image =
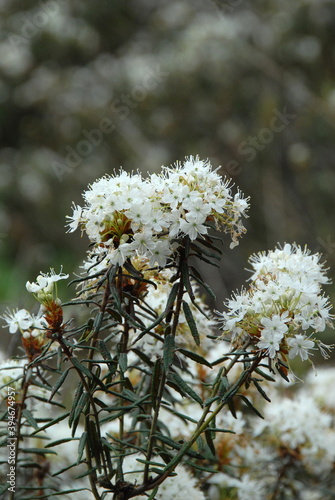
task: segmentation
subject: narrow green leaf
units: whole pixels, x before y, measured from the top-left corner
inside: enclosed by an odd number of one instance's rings
[[[152,365],[153,367],[153,363],[147,355],[139,349],[135,348],[130,349],[146,364],[151,367]]]
[[[262,376],[264,379],[270,381],[275,382],[275,379],[271,376],[263,371],[258,367],[255,370],[255,372]]]
[[[45,448],[47,448],[60,445],[61,444],[71,441],[78,440],[78,438],[68,437],[67,438],[63,438],[56,441],[50,442],[46,445],[45,444]]]
[[[101,444],[96,427],[95,422],[89,418],[88,423],[88,441],[91,452],[95,460],[99,470],[100,470],[101,466],[101,462],[102,448]]]
[[[185,463],[189,465],[190,467],[201,471],[208,472],[212,474],[219,472],[209,467],[206,467],[198,464],[191,461],[186,460]]]
[[[127,371],[128,364],[127,357],[127,353],[120,353],[118,356],[118,361],[121,372],[124,373]]]
[[[93,327],[92,325],[92,330],[94,334],[100,330],[103,320],[104,313],[100,311],[99,311],[96,316],[94,320]]]
[[[208,430],[215,433],[221,432],[222,433],[227,433],[236,434],[235,431],[230,430],[226,429],[208,427]]]
[[[64,382],[71,368],[72,367],[69,367],[63,372],[61,376],[56,383],[52,389],[49,399],[49,402],[52,402],[51,401]]]
[[[194,302],[195,298],[192,286],[190,281],[189,268],[188,264],[184,261],[182,264],[181,270],[182,280],[184,286],[189,295],[192,302]]]
[[[35,454],[39,455],[52,454],[57,455],[57,453],[55,451],[51,450],[47,450],[43,448],[20,448],[20,451],[26,453]]]
[[[89,399],[89,395],[87,392],[83,392],[77,404],[74,409],[73,419],[71,423],[72,431],[72,435],[74,435],[77,426],[79,421],[80,415],[82,413],[84,413],[85,408],[88,403]]]
[[[227,377],[225,376],[223,376],[220,380],[219,386],[218,395],[221,400],[221,402],[224,398],[229,389],[230,385]]]
[[[253,382],[258,391],[266,401],[271,402],[270,398],[267,395],[263,389],[260,385],[256,380],[253,380]]]
[[[155,437],[160,441],[174,449],[179,451],[186,447],[187,443],[182,444],[178,443],[164,435],[160,434],[155,434]],[[193,457],[191,458],[204,459],[203,455],[200,454],[196,452],[191,449],[189,449],[184,453],[188,456]]]
[[[203,402],[199,395],[176,373],[172,373],[171,376],[176,385],[180,388],[181,392],[184,393],[184,396],[188,395],[189,396],[195,401],[199,403],[202,407],[203,403]]]
[[[202,454],[204,452],[205,448],[204,442],[202,436],[199,436],[196,441],[197,447],[200,454]]]
[[[197,281],[199,285],[201,285],[207,292],[211,297],[214,300],[216,300],[216,296],[215,294],[207,283],[206,283],[198,276],[194,274],[194,271],[191,275],[191,277]]]
[[[74,356],[73,357],[69,359],[71,359],[73,365],[84,374],[89,378],[92,379],[93,377],[93,375],[91,371],[85,366]]]
[[[188,350],[182,348],[178,348],[178,351],[182,354],[196,362],[200,364],[208,366],[209,368],[213,368],[212,367],[211,363],[206,360],[205,358],[198,354]]]
[[[205,431],[205,438],[208,446],[214,458],[215,456],[216,458],[216,452],[215,447],[213,441],[213,439],[211,435],[211,431],[207,431],[209,430],[207,428]]]
[[[80,479],[84,477],[88,476],[95,472],[98,468],[97,465],[86,470],[82,473],[76,476],[75,479]],[[62,472],[68,469],[64,469],[64,470],[60,472]],[[76,465],[78,464],[74,464],[72,465]],[[58,475],[60,473],[59,471]],[[55,475],[54,473],[53,475]]]
[[[26,419],[29,424],[36,430],[40,429],[39,428],[37,423],[31,412],[27,409],[24,409],[22,412],[22,414]]]
[[[264,419],[263,415],[259,412],[247,398],[247,397],[241,394],[237,394],[246,404],[256,415],[263,419]]]
[[[67,466],[63,468],[58,471],[51,474],[52,477],[55,477],[62,474],[72,468],[78,465],[77,464],[76,462],[75,462],[70,465],[67,465]]]
[[[169,370],[173,360],[175,348],[175,340],[173,335],[167,334],[164,339],[163,354],[163,360],[165,372],[168,373]]]
[[[152,372],[151,383],[151,400],[152,406],[155,411],[156,408],[156,396],[158,392],[158,389],[162,374],[161,359],[157,359],[154,364]]]
[[[182,306],[183,304],[183,310],[189,327],[192,335],[197,346],[200,346],[200,339],[197,327],[190,308],[187,302],[183,301]]]
[[[154,499],[159,487],[157,487],[159,486],[155,487],[150,495],[147,500],[154,500]],[[161,471],[158,472],[161,473]]]
[[[216,260],[221,260],[221,259],[220,255],[215,254],[217,253],[209,252],[207,251],[202,248],[199,248],[196,244],[192,243],[191,246],[191,247],[197,254],[198,255],[204,255],[209,258],[212,259],[212,258]]]
[[[214,263],[210,260],[206,258],[201,254],[198,254],[197,257],[201,260],[208,264],[213,266],[219,269],[221,267],[218,264]]]
[[[81,397],[83,392],[83,385],[80,381],[75,392],[72,407],[69,416],[68,424],[71,428],[76,408]]]
[[[39,432],[44,430],[54,425],[68,417],[70,414],[70,412],[68,412],[56,418],[52,420],[51,420],[45,425],[41,427],[37,430],[30,435],[32,436],[38,433]]]
[[[222,250],[213,244],[212,239],[216,239],[212,236],[207,236],[204,238],[199,238],[195,241],[197,241],[197,244],[201,244],[220,254],[221,255],[223,254]],[[221,238],[217,238],[217,241],[219,241],[222,245],[222,240]]]
[[[232,415],[236,420],[237,418],[235,404],[233,400],[233,397],[229,397],[227,401],[228,407]]]
[[[62,348],[59,346],[57,350],[57,370],[60,371],[61,371],[62,359]]]
[[[97,345],[99,351],[104,359],[104,360],[109,361],[113,361],[109,350],[106,344],[102,339],[98,340]]]

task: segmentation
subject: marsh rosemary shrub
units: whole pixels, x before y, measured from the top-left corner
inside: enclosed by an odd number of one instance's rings
[[[301,463],[315,473],[313,447],[328,465],[323,472],[326,476],[333,466],[334,454],[322,443],[307,445],[305,436],[292,438],[288,425],[285,438],[280,435],[282,418],[304,411],[288,401],[271,416],[268,392],[271,385],[280,379],[288,381],[294,376],[290,364],[295,357],[310,362],[313,349],[319,349],[326,358],[330,347],[323,344],[318,336],[332,320],[328,298],[323,295],[322,286],[330,282],[319,256],[290,243],[251,257],[252,275],[245,288],[226,302],[224,311],[212,313],[204,302],[203,294],[215,297],[210,287],[199,273],[197,259],[216,266],[222,253],[231,251],[216,233],[221,230],[231,237],[230,249],[236,246],[245,230],[243,223],[250,201],[213,170],[210,162],[191,157],[144,179],[139,172],[129,174],[121,170],[97,180],[83,193],[84,206],[73,205],[73,214],[68,216],[67,231],[85,233],[91,242],[79,275],[69,283],[76,289],[74,300],[63,304],[59,290],[70,275],[50,270],[25,286],[41,305],[37,314],[24,310],[7,311],[2,315],[12,335],[21,334],[24,354],[1,364],[2,399],[7,404],[2,415],[4,443],[11,456],[3,461],[11,467],[2,491],[8,492],[9,498],[62,498],[127,500],[131,498],[182,499],[187,495],[202,500],[207,495],[244,499],[249,490],[262,499],[273,489],[272,499],[298,488],[276,465],[279,457],[277,447],[283,452],[283,462],[299,448]],[[246,427],[252,423],[254,436],[265,436],[276,430],[280,444],[268,455],[247,438]],[[322,420],[316,408],[314,419],[329,430],[330,442],[334,434],[329,419]],[[262,418],[262,407],[271,420],[260,427],[249,417]],[[257,461],[273,471],[265,482],[260,468],[254,467]],[[248,410],[246,418],[242,413],[243,408]]]

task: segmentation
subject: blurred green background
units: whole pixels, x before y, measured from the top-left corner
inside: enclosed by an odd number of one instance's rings
[[[253,252],[270,249],[278,242],[296,242],[324,255],[334,280],[335,248],[334,221],[335,195],[335,82],[335,5],[333,0],[190,0],[186,1],[140,0],[51,0],[39,1],[0,0],[1,23],[0,62],[0,174],[1,312],[7,307],[25,307],[36,311],[34,300],[25,290],[25,283],[51,267],[72,274],[78,271],[89,242],[78,233],[66,234],[65,216],[71,213],[71,201],[81,204],[81,193],[88,183],[120,166],[128,170],[159,171],[160,167],[194,154],[208,159],[252,198],[246,233],[237,249],[228,250],[228,237],[220,271],[202,268],[217,295],[217,309],[233,288],[240,288],[246,278],[247,257]],[[72,289],[61,292],[63,300],[72,297]],[[334,286],[326,289],[335,303]],[[8,343],[8,333],[3,331],[3,342]]]

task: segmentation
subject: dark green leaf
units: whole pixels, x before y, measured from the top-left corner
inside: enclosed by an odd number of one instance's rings
[[[212,298],[214,300],[216,300],[216,296],[215,294],[207,283],[206,283],[196,275],[192,273],[191,276],[194,279],[203,287]]]
[[[205,449],[205,446],[202,436],[199,436],[196,441],[197,447],[200,454],[204,454],[203,453]]]
[[[38,425],[35,419],[32,414],[28,409],[24,409],[22,412],[22,414],[26,419],[29,424],[36,430],[38,429]]]
[[[146,364],[151,367],[152,365],[153,367],[153,363],[147,355],[139,349],[135,348],[132,348],[132,351]]]
[[[63,372],[61,376],[56,383],[52,389],[49,399],[49,401],[51,401],[53,397],[62,385],[64,382],[71,368],[72,367],[69,367]]]
[[[223,376],[220,381],[219,386],[218,395],[221,400],[221,402],[224,398],[229,389],[229,382],[227,377],[225,376]]]
[[[124,374],[127,370],[128,365],[127,358],[127,353],[123,353],[123,352],[118,355],[118,361],[120,369]]]
[[[39,455],[52,454],[57,455],[57,453],[55,451],[51,450],[47,450],[43,448],[20,448],[20,451],[26,453],[35,454]]]
[[[159,487],[157,487],[159,486],[155,487],[150,495],[147,500],[154,500],[154,499]]]
[[[85,366],[74,356],[71,358],[72,363],[75,367],[89,378],[92,379],[93,377],[93,375],[91,371]]]
[[[164,339],[163,354],[163,359],[165,372],[167,373],[169,370],[173,360],[175,348],[175,340],[173,335],[167,334]]]
[[[55,477],[62,474],[72,468],[78,465],[77,462],[75,462],[63,468],[56,472],[51,474],[52,477]]]
[[[227,401],[228,407],[232,415],[235,419],[237,419],[236,410],[234,402],[232,397],[229,397]]]
[[[181,392],[184,396],[188,395],[189,396],[195,401],[199,403],[202,406],[203,403],[200,397],[177,373],[173,373],[172,372],[171,377],[174,382],[179,388]]]
[[[184,448],[186,449],[187,444],[186,443],[182,444],[178,443],[164,435],[160,434],[155,434],[156,438],[160,441],[174,449],[178,450],[182,450]],[[185,454],[193,458],[201,459],[205,458],[203,456],[196,452],[190,449],[185,452]],[[173,459],[171,463],[171,464],[168,465],[172,465]]]
[[[192,250],[193,250],[197,253],[198,257],[200,255],[204,255],[209,258],[211,259],[213,258],[217,260],[219,260],[221,259],[220,255],[215,254],[217,253],[209,252],[207,251],[202,248],[199,248],[197,244],[192,243],[191,246]]]
[[[182,348],[178,348],[178,351],[182,354],[196,362],[207,366],[210,368],[212,368],[211,363],[209,362],[204,358],[200,355],[191,351]]]
[[[152,406],[155,411],[156,408],[156,398],[158,391],[158,389],[162,375],[162,372],[161,359],[157,359],[153,367],[151,381],[151,400]]]
[[[268,374],[263,371],[262,371],[258,366],[255,370],[256,373],[260,375],[266,380],[270,381],[275,382],[275,379]]]
[[[253,382],[258,391],[266,401],[271,402],[270,398],[267,395],[260,385],[257,381],[253,379]]]
[[[45,447],[46,448],[52,447],[61,444],[71,441],[78,440],[78,438],[68,437],[67,438],[59,439],[59,440],[48,443]]]
[[[202,253],[201,255],[200,252],[197,256],[198,258],[208,264],[213,266],[217,268],[221,268],[220,267],[218,264],[214,263],[210,260],[204,257]]]
[[[263,419],[265,418],[262,415],[245,396],[241,394],[237,394],[246,404],[256,415]]]
[[[197,244],[200,244],[222,255],[222,250],[213,244],[212,239],[216,239],[216,238],[207,236],[206,237],[197,239]],[[217,240],[218,241],[222,244],[222,240],[221,238],[217,238]]]
[[[212,432],[207,429],[205,431],[205,436],[207,444],[211,452],[214,457],[216,456],[216,452],[211,433]]]
[[[39,428],[39,430],[37,430],[30,435],[32,436],[39,432],[44,430],[54,425],[68,417],[70,414],[70,412],[68,412],[56,418],[52,420],[51,420],[45,425]]]
[[[98,468],[97,465],[86,470],[82,473],[81,474],[76,476],[75,479],[80,479],[84,477],[88,476],[94,473]],[[66,470],[68,469],[64,469],[64,471]],[[76,465],[78,464],[73,464]],[[53,475],[55,475],[54,473]]]
[[[185,463],[191,467],[201,471],[208,472],[212,474],[214,474],[219,472],[209,467],[206,467],[198,464],[191,461],[186,460]]]
[[[88,423],[88,434],[87,434],[89,446],[91,451],[91,453],[95,460],[99,470],[100,470],[101,466],[102,447],[98,432],[96,428],[95,422],[89,418]]]
[[[189,295],[192,302],[194,302],[195,298],[190,280],[189,269],[188,263],[184,261],[182,264],[181,272],[182,276],[182,281],[185,288]]]
[[[83,392],[79,400],[77,405],[75,406],[73,414],[73,418],[71,422],[72,431],[72,435],[74,435],[77,426],[79,421],[80,415],[81,413],[85,413],[85,409],[89,401],[89,395],[87,392]]]
[[[68,424],[71,428],[74,417],[75,411],[75,410],[82,395],[83,391],[83,385],[80,381],[75,392],[72,406],[71,411],[69,415],[69,419]]]
[[[200,339],[197,327],[190,308],[187,302],[183,301],[182,306],[183,304],[183,310],[189,327],[192,335],[197,346],[201,345],[200,344]]]

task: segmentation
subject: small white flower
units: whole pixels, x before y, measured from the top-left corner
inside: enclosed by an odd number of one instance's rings
[[[27,291],[31,293],[37,293],[48,288],[49,287],[49,283],[48,279],[46,275],[40,275],[36,277],[36,282],[30,283],[32,282],[27,281],[26,286]]]
[[[309,355],[308,351],[314,347],[314,342],[307,339],[305,335],[298,334],[293,338],[289,338],[287,342],[291,348],[289,351],[289,358],[292,359],[298,355],[300,355],[301,359],[304,361],[308,359]]]
[[[38,276],[35,283],[30,283],[29,280],[26,284],[26,287],[29,292],[38,294],[39,292],[48,293],[52,293],[53,285],[56,282],[63,279],[66,279],[70,276],[61,272],[58,274],[55,273],[53,269],[49,271],[51,272],[46,274],[42,273]]]
[[[191,240],[195,240],[198,236],[200,234],[207,234],[208,230],[208,228],[201,223],[198,222],[198,216],[192,213],[190,213],[186,214],[186,220],[182,219],[180,223],[180,229],[184,234],[189,236]]]
[[[145,231],[138,233],[137,232],[134,236],[134,241],[130,244],[128,246],[130,250],[135,250],[140,254],[145,255],[148,250],[152,250],[155,248],[156,244],[153,238],[153,233],[149,230],[145,230]]]
[[[262,331],[262,335],[263,337],[263,333],[268,332],[278,333],[282,335],[288,330],[288,326],[284,322],[289,320],[287,318],[287,312],[285,315],[284,312],[281,316],[277,315],[273,315],[272,318],[266,318],[266,317],[261,319],[261,323],[264,327],[264,330]]]
[[[70,228],[66,231],[68,232],[74,232],[77,228],[80,222],[82,213],[82,209],[79,205],[75,205],[73,202],[73,212],[72,216],[66,216],[66,217],[70,222],[66,225]]]
[[[283,337],[283,333],[271,331],[269,330],[263,330],[262,334],[261,339],[257,344],[260,349],[266,349],[270,358],[275,358],[277,352],[280,348],[280,343]]]
[[[127,243],[123,243],[118,246],[118,248],[113,251],[111,256],[110,258],[110,262],[116,265],[123,265],[129,255],[130,251],[130,245]]]
[[[34,324],[34,320],[28,311],[24,309],[19,310],[17,308],[16,311],[11,312],[8,310],[1,318],[6,322],[8,327],[11,334],[15,334],[18,330],[23,331],[27,330]]]
[[[150,260],[149,265],[152,267],[156,265],[160,267],[164,267],[166,265],[167,259],[171,254],[171,249],[169,243],[166,241],[161,240],[159,241],[158,241],[154,249],[150,250],[152,251],[152,255],[150,256]]]

